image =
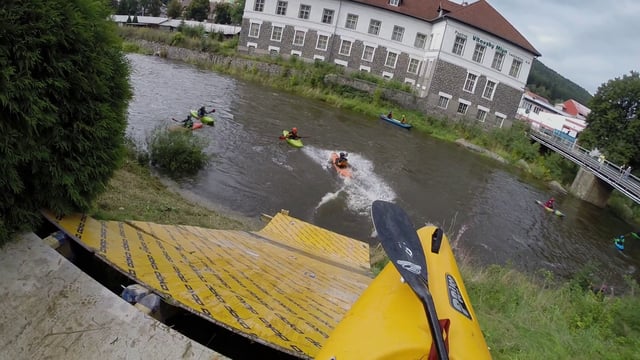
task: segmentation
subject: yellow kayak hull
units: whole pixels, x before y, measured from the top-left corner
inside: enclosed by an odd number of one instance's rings
[[[432,339],[424,307],[418,298],[408,285],[401,281],[401,276],[390,262],[364,292],[335,328],[316,357],[317,360],[378,359],[428,359],[432,343]],[[443,235],[441,248],[437,254],[431,252],[431,236],[436,228],[432,226],[425,226],[417,231],[422,243],[427,261],[429,288],[434,301],[439,320],[449,319],[449,328],[445,335],[450,359],[491,359],[491,356],[465,288],[448,239]]]

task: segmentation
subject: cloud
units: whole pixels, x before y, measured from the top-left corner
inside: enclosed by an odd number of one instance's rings
[[[542,55],[539,60],[547,66],[592,93],[603,83],[639,68],[640,52],[636,38],[640,32],[640,1],[630,0],[603,1],[597,0],[564,0],[560,2],[549,0],[542,0],[535,2],[520,0],[489,0],[488,2],[510,22]]]

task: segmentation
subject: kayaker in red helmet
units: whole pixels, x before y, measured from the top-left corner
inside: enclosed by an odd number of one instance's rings
[[[554,209],[554,204],[555,200],[552,196],[544,205],[546,207],[551,208],[549,209]]]
[[[300,137],[298,135],[298,129],[295,127],[293,127],[287,136],[288,139],[299,139]]]

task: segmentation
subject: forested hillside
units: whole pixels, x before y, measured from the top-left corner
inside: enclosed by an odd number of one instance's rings
[[[527,88],[531,91],[546,98],[553,104],[565,101],[569,99],[573,99],[587,106],[592,96],[588,91],[549,68],[539,61],[534,59],[532,68],[529,75],[527,83]]]

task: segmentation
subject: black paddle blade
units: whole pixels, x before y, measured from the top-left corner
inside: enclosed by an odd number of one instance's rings
[[[390,202],[379,200],[375,200],[372,205],[372,220],[377,233],[382,245],[390,260],[398,270],[401,275],[414,291],[421,297],[426,295],[423,290],[427,284],[427,275],[426,260],[422,245],[410,219],[406,212],[399,206]]]
[[[407,213],[397,205],[386,201],[377,200],[372,203],[372,220],[380,241],[390,260],[407,283],[420,300],[424,306],[431,333],[439,359],[448,360],[448,355],[441,328],[439,324],[434,302],[428,287],[426,258],[419,238]],[[432,244],[437,241],[442,235],[435,232],[432,237]]]

